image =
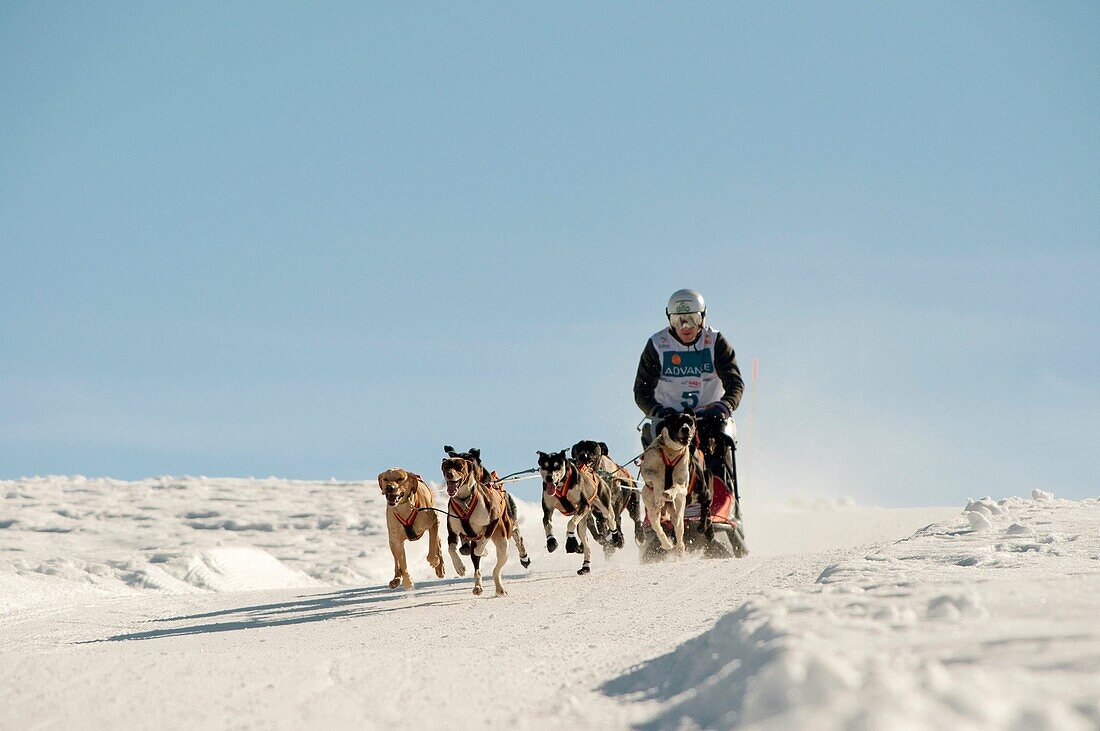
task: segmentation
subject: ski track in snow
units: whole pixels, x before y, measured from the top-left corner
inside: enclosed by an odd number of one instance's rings
[[[381,586],[392,574],[381,499],[375,484],[161,477],[134,483],[77,477],[0,481],[0,727],[163,728],[439,727],[544,728],[1100,728],[1100,611],[1100,501],[1068,502],[1036,489],[1030,499],[968,501],[965,509],[876,510],[840,501],[745,507],[751,556],[737,561],[682,560],[642,566],[632,545],[608,563],[597,546],[591,576],[576,577],[580,556],[545,553],[538,506],[521,502],[521,524],[534,564],[524,572],[513,554],[505,573],[508,598],[472,597],[470,577],[435,580],[424,560],[424,540],[407,548],[415,591],[391,591]]]

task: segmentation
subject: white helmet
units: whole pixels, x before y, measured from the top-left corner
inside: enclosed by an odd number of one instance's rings
[[[685,314],[698,313],[704,317],[706,313],[706,307],[704,298],[700,293],[694,290],[686,289],[677,290],[670,298],[666,310],[666,316],[670,316],[677,314]]]

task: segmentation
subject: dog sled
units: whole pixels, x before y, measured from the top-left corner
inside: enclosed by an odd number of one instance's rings
[[[705,465],[705,479],[709,479],[712,490],[711,506],[708,512],[714,538],[708,538],[702,531],[702,508],[697,500],[691,501],[684,509],[684,544],[688,551],[702,551],[707,558],[740,558],[748,554],[741,516],[736,468],[736,429],[732,419],[704,417],[698,420],[698,440],[695,448],[702,451]],[[651,518],[647,510],[642,524],[643,538],[640,549],[642,560],[648,562],[659,560],[667,553],[660,544],[652,527]],[[643,443],[648,444],[653,430],[647,419],[642,425]],[[661,524],[667,534],[674,532],[671,522],[666,517]]]

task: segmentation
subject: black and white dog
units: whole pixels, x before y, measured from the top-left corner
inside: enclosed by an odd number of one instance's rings
[[[622,546],[622,536],[618,524],[618,514],[611,508],[612,491],[608,484],[596,475],[580,469],[576,463],[566,458],[566,451],[552,453],[538,452],[538,468],[543,481],[543,523],[547,540],[547,550],[552,553],[557,547],[557,540],[553,535],[552,520],[553,512],[557,511],[568,517],[566,551],[570,553],[583,553],[584,559],[578,574],[584,575],[590,572],[590,550],[587,538],[588,520],[593,511],[599,511],[611,529],[611,540]]]
[[[641,476],[644,482],[643,499],[651,526],[664,550],[672,550],[672,544],[661,525],[662,517],[671,521],[678,551],[684,551],[684,509],[689,502],[697,502],[700,506],[700,520],[697,528],[709,541],[713,539],[714,531],[710,518],[713,490],[701,453],[696,447],[697,426],[694,411],[689,408],[682,412],[666,417],[659,426],[657,436],[643,454]]]

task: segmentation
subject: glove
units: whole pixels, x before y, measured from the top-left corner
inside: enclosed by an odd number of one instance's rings
[[[675,409],[664,406],[657,406],[650,415],[655,419],[660,420],[665,419],[677,413],[678,413]]]
[[[723,401],[717,401],[700,407],[696,412],[696,416],[707,417],[717,417],[724,420],[730,418],[732,411],[729,406]]]

